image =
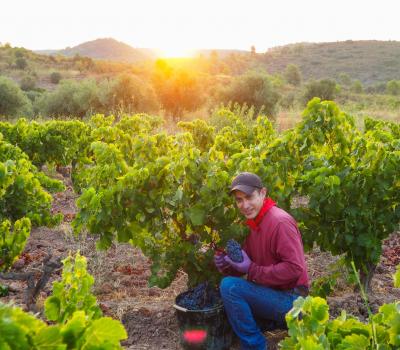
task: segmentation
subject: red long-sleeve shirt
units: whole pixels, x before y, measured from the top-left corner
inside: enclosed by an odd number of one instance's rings
[[[297,286],[309,286],[309,280],[307,272],[301,235],[296,222],[292,216],[280,208],[273,206],[265,214],[257,226],[252,228],[243,245],[244,249],[252,261],[247,275],[247,279],[256,283],[277,289],[285,290],[293,288]],[[231,271],[234,269],[229,269],[226,274],[237,275],[241,275],[236,271]]]

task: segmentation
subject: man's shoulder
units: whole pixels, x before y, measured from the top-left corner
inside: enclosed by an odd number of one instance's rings
[[[285,210],[276,206],[274,206],[267,212],[260,224],[262,230],[266,230],[270,232],[276,231],[280,224],[284,224],[283,225],[292,227],[295,229],[297,228],[297,224],[295,219]]]
[[[293,217],[286,211],[284,209],[277,207],[279,206],[274,206],[268,211],[265,217],[266,221],[271,220],[273,220],[277,223],[285,222],[290,221],[295,221]]]

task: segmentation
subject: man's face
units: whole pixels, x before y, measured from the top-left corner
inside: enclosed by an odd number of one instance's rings
[[[264,188],[260,190],[255,189],[251,195],[247,194],[238,190],[234,191],[234,195],[236,202],[238,208],[243,215],[248,219],[253,219],[257,216],[263,205],[264,200],[266,195],[266,189]]]

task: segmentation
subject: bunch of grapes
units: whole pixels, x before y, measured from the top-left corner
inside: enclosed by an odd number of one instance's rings
[[[231,260],[235,262],[240,263],[243,261],[243,255],[242,257],[241,247],[239,243],[235,240],[233,239],[231,239],[227,242],[226,249],[227,254]]]
[[[198,310],[209,309],[217,305],[220,301],[220,297],[218,293],[214,288],[210,287],[208,281],[200,284],[194,288],[184,293],[178,301],[177,299],[177,304],[189,310]]]

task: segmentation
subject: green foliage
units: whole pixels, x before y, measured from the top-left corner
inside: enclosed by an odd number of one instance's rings
[[[388,94],[397,96],[400,95],[400,81],[392,80],[390,80],[386,85],[386,93]]]
[[[74,260],[70,255],[64,262],[63,281],[54,283],[53,295],[48,298],[45,303],[45,314],[51,320],[57,322],[53,325],[49,325],[16,307],[0,303],[0,349],[7,349],[42,350],[49,349],[74,349],[78,350],[91,349],[122,349],[120,341],[127,338],[126,331],[121,323],[108,317],[101,317],[101,312],[96,303],[96,299],[90,292],[90,288],[93,283],[93,277],[86,272],[86,259],[77,253]]]
[[[65,166],[76,163],[80,159],[85,158],[91,141],[90,135],[91,131],[90,126],[82,122],[76,120],[72,121],[55,121],[53,120],[42,123],[34,121],[28,122],[25,118],[21,118],[14,124],[4,122],[0,122],[0,131],[3,135],[5,140],[23,150],[29,157],[29,158],[35,165],[40,166],[47,163]]]
[[[336,261],[328,265],[325,272],[322,276],[318,278],[314,278],[311,283],[310,294],[312,296],[317,296],[323,298],[330,296],[339,286],[340,282],[344,283],[348,286],[355,286],[357,281],[354,271],[350,270],[348,264],[346,264],[346,259],[341,258]]]
[[[241,105],[254,106],[257,111],[264,113],[268,116],[275,116],[275,108],[279,98],[279,96],[272,84],[271,79],[266,73],[249,72],[244,75],[236,77],[230,85],[221,89],[217,98],[220,102],[224,103],[235,102]]]
[[[378,262],[381,252],[382,240],[397,228],[400,217],[399,203],[400,199],[400,184],[398,180],[398,170],[400,166],[400,159],[398,151],[398,138],[393,134],[377,126],[362,133],[355,128],[353,119],[338,109],[334,103],[313,99],[308,105],[303,115],[303,119],[298,128],[298,134],[302,144],[302,150],[307,155],[303,159],[304,169],[298,181],[299,193],[310,198],[307,207],[296,208],[296,216],[300,220],[305,246],[311,246],[315,242],[324,250],[330,251],[333,255],[344,254],[348,264],[353,260],[360,271],[367,288],[375,266]]]
[[[24,70],[28,65],[27,61],[26,59],[22,57],[18,57],[15,61],[15,65],[17,69]]]
[[[334,100],[336,92],[336,85],[335,81],[327,79],[316,81],[312,81],[305,85],[304,91],[304,95],[303,99],[306,104],[315,97],[319,97],[322,100]]]
[[[44,189],[61,191],[64,188],[60,182],[49,178],[37,170],[30,162],[25,154],[17,147],[11,145],[0,138],[0,271],[5,271],[9,269],[23,250],[30,233],[31,227],[31,221],[34,226],[45,225],[55,225],[61,221],[62,215],[51,215],[51,195]]]
[[[292,85],[296,86],[300,86],[302,81],[302,76],[300,70],[298,66],[293,64],[289,64],[288,66],[287,64],[284,74],[284,76],[287,82]]]
[[[350,86],[352,81],[351,80],[350,76],[348,74],[344,73],[340,73],[339,75],[339,79],[338,79],[340,84],[346,87],[348,87]]]
[[[5,286],[0,284],[0,297],[4,297],[9,295],[9,290],[8,286]]]
[[[357,81],[354,81],[351,87],[351,91],[355,93],[361,93],[363,92],[363,88],[362,84],[359,80],[355,80]]]
[[[52,197],[44,188],[48,188],[62,191],[63,187],[59,181],[52,180],[43,174],[37,171],[36,167],[32,165],[25,154],[18,148],[0,140],[0,220],[8,219],[13,222],[24,217],[28,217],[34,226],[45,225],[55,225],[61,221],[62,215],[51,215],[51,205]]]
[[[99,319],[92,321],[88,319],[83,311],[78,311],[74,313],[70,320],[64,324],[49,326],[45,323],[32,315],[23,311],[18,307],[2,304],[0,301],[0,331],[2,336],[0,338],[0,348],[5,349],[37,350],[54,349],[62,350],[72,349],[76,350],[93,349],[123,349],[120,345],[120,341],[127,338],[126,332],[120,322],[107,317],[103,317]]]
[[[400,265],[398,265],[396,271],[396,273],[394,275],[394,283],[395,287],[400,288]]]
[[[53,84],[58,84],[62,78],[62,76],[60,72],[52,72],[50,75],[50,82]]]
[[[53,283],[53,295],[46,299],[45,304],[45,316],[50,320],[62,324],[71,318],[76,311],[84,311],[87,319],[92,320],[98,319],[102,316],[102,312],[97,304],[96,297],[91,293],[91,289],[94,282],[93,276],[88,273],[86,269],[87,265],[86,258],[78,253],[73,258],[70,254],[63,262],[63,269],[61,281]]]
[[[189,112],[197,109],[203,103],[203,92],[199,83],[199,78],[189,71],[184,69],[174,69],[162,63],[158,63],[153,78],[153,85],[163,109],[171,116],[174,121],[179,121],[184,112]]]
[[[333,272],[335,273],[330,273],[319,278],[315,279],[312,281],[310,294],[313,296],[317,296],[323,298],[325,298],[331,294],[337,284],[337,280],[340,276],[340,272]]]
[[[31,104],[28,98],[24,94],[18,86],[13,81],[6,78],[0,76],[0,115],[7,116],[16,116],[21,113],[30,114],[31,110]]]
[[[178,122],[177,126],[191,133],[193,137],[196,147],[202,151],[206,151],[213,145],[214,141],[214,128],[208,125],[205,121],[197,119],[197,120],[190,122]]]
[[[22,90],[27,91],[35,89],[37,80],[37,77],[32,74],[30,74],[23,77],[20,82],[20,86]]]
[[[68,80],[62,80],[54,91],[44,94],[38,104],[41,112],[45,115],[56,117],[69,116],[73,116],[81,118],[89,114],[96,109],[100,104],[98,97],[98,87],[95,81],[90,79],[79,82]]]
[[[9,220],[0,221],[0,272],[8,270],[12,266],[14,262],[22,252],[25,246],[27,240],[30,234],[31,227],[30,220],[27,218],[25,218],[15,221],[15,222],[12,228]]]
[[[289,336],[279,343],[280,349],[287,350],[295,350],[316,349],[320,350],[337,349],[361,349],[365,350],[382,349],[397,349],[400,344],[400,303],[385,304],[379,308],[379,312],[369,318],[369,323],[365,324],[361,322],[356,318],[347,316],[344,310],[338,318],[330,320],[329,318],[328,305],[324,299],[317,297],[307,297],[306,299],[299,297],[294,303],[293,308],[287,313],[286,318]]]
[[[158,102],[154,91],[151,85],[147,82],[137,77],[137,76],[125,74],[120,76],[111,82],[111,86],[108,91],[108,96],[102,102],[105,106],[107,110],[121,110],[127,113],[144,112],[152,112],[158,110]]]

